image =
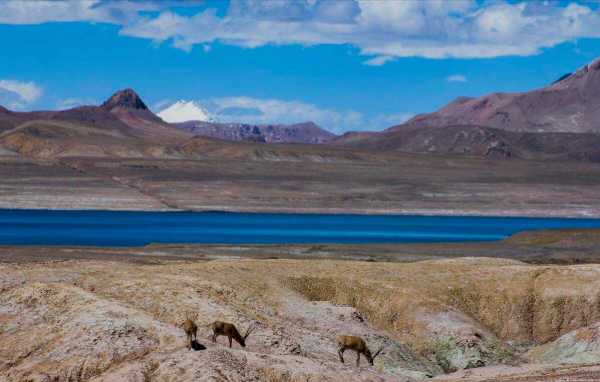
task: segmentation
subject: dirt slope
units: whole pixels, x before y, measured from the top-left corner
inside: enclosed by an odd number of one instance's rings
[[[513,131],[530,132],[564,132],[579,133],[600,132],[600,58],[581,68],[569,76],[546,87],[523,93],[495,93],[477,98],[461,97],[436,112],[416,116],[405,124],[411,126],[428,126],[432,127],[458,125],[478,125]],[[403,129],[402,125],[389,130]]]
[[[324,261],[254,260],[187,262],[147,265],[93,261],[78,261],[0,266],[0,380],[104,381],[133,380],[301,381],[311,379],[334,381],[399,381],[421,379],[457,370],[505,373],[507,369],[530,376],[549,370],[527,365],[522,350],[570,336],[586,341],[591,337],[572,332],[600,320],[598,293],[600,268],[596,265],[576,266],[530,266],[516,261],[466,258],[403,264]],[[184,332],[178,327],[187,311],[197,312],[201,326],[217,319],[234,322],[243,330],[253,324],[256,328],[245,348],[226,349],[224,337],[212,345],[207,328],[200,328],[199,342],[208,348],[197,352],[185,350]],[[363,336],[374,350],[383,345],[386,349],[371,368],[364,362],[359,370],[352,365],[353,355],[346,354],[348,365],[339,364],[334,343],[335,336],[346,332]],[[595,359],[595,353],[588,353],[586,360]]]

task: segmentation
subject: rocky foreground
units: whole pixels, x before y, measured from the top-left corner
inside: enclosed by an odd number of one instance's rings
[[[176,261],[141,264],[128,261],[74,260],[0,265],[0,381],[411,381],[424,379],[486,381],[587,381],[600,379],[600,368],[591,364],[600,362],[600,265],[532,265],[512,260],[484,258],[441,259],[408,263],[385,263],[321,260],[263,260],[237,259],[204,261]],[[346,352],[346,364],[339,363],[334,338],[341,333],[363,336],[372,349],[385,348],[372,367],[364,359],[358,369],[354,364],[354,354]],[[246,347],[229,349],[223,336],[213,345],[206,325],[215,319],[233,322],[242,330],[254,325]],[[198,313],[199,343],[207,349],[188,352],[181,324],[187,312]]]

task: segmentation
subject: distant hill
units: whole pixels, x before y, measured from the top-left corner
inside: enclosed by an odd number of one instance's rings
[[[541,133],[515,132],[482,126],[466,125],[456,125],[452,126],[430,127],[405,126],[401,129],[391,130],[380,133],[372,133],[365,135],[356,136],[352,133],[348,133],[336,139],[333,144],[357,149],[374,150],[382,152],[396,151],[420,153],[432,153],[469,155],[500,159],[514,158],[544,160],[574,160],[600,162],[600,134],[582,133]]]
[[[238,123],[223,123],[196,121],[187,122],[176,124],[177,127],[197,135],[227,140],[238,141],[251,141],[269,143],[305,143],[318,144],[327,143],[337,136],[325,130],[312,122],[308,122],[286,125],[282,124],[264,125],[258,125]]]
[[[251,158],[277,158],[284,157],[296,160],[303,157],[303,147],[291,150],[287,148],[263,149],[257,143],[325,143],[336,136],[310,122],[291,125],[264,125],[226,124],[195,121],[178,124],[167,123],[150,111],[138,94],[133,89],[124,89],[115,93],[100,106],[83,106],[59,111],[14,112],[0,106],[0,151],[1,155],[16,154],[39,158],[50,158],[74,156],[179,158],[205,156],[208,146],[213,153],[224,153]],[[306,148],[306,155],[316,158],[328,158],[327,150],[315,152],[313,148]],[[192,139],[196,136],[204,136],[217,139],[211,140],[209,146],[198,139]],[[256,144],[240,146],[228,141],[248,141]]]
[[[444,153],[461,154],[500,158],[580,160],[600,162],[600,58],[573,73],[564,75],[547,87],[523,93],[495,93],[478,98],[460,97],[436,112],[418,115],[407,122],[376,133],[347,133],[335,139],[332,144],[374,150],[428,153]]]
[[[407,152],[479,156],[489,158],[515,158],[545,160],[571,160],[600,162],[600,58],[571,74],[564,75],[548,87],[523,93],[496,93],[477,98],[460,97],[437,112],[419,115],[405,123],[380,132],[350,132],[338,137],[312,122],[292,124],[269,124],[220,123],[211,121],[189,121],[178,123],[168,123],[152,112],[134,90],[126,89],[116,92],[100,106],[83,106],[61,111],[14,112],[0,106],[0,152],[47,158],[66,156],[148,157],[167,158],[203,157],[209,148],[212,153],[252,158],[315,158],[329,161],[327,151],[335,150],[337,158],[349,158],[359,152],[363,154],[400,151]],[[198,105],[183,102],[176,107],[180,117],[201,115]],[[263,148],[264,144],[320,144],[320,148],[299,145],[295,148]],[[247,146],[235,142],[248,142]]]
[[[100,108],[109,112],[121,121],[134,129],[135,133],[145,137],[182,138],[190,135],[184,133],[165,122],[160,118],[151,112],[134,90],[130,89],[126,89],[117,92],[104,102]]]
[[[183,132],[164,122],[149,110],[136,92],[131,89],[125,89],[115,93],[100,106],[81,106],[65,110],[53,111],[15,112],[0,107],[0,132],[13,129],[26,122],[37,121],[67,122],[73,125],[79,125],[117,132],[126,136],[131,136],[151,138],[176,138],[189,137],[190,135]]]
[[[117,92],[100,106],[82,106],[62,111],[16,112],[10,111],[4,108],[0,109],[0,146],[7,150],[29,156],[47,158],[65,156],[166,157],[171,155],[169,147],[192,137],[191,135],[166,123],[152,113],[133,89],[125,89]]]
[[[436,112],[418,115],[400,126],[393,127],[389,130],[399,130],[406,126],[421,126],[434,127],[458,125],[471,125],[491,127],[510,131],[533,132],[600,133],[600,58],[581,68],[574,73],[563,76],[549,86],[524,93],[494,93],[478,98],[460,97]]]

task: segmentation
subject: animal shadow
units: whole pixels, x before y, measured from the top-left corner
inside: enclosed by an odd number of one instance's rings
[[[199,351],[208,349],[204,345],[198,342],[196,341],[198,340],[193,340],[191,343],[192,349],[195,351]]]

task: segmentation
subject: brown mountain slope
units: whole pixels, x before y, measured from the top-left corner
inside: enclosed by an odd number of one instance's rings
[[[18,112],[12,111],[0,106],[0,133],[14,128],[27,121],[39,118],[44,118],[47,113],[43,112]]]
[[[198,135],[227,140],[240,141],[246,140],[259,142],[272,143],[309,143],[318,144],[328,142],[335,138],[335,134],[323,129],[312,122],[307,122],[288,125],[279,124],[271,125],[257,125],[238,123],[221,123],[197,121],[191,121],[175,124],[181,129],[192,133]]]
[[[156,157],[169,158],[175,155],[173,147],[192,137],[192,135],[165,123],[151,112],[137,94],[132,89],[126,89],[116,93],[100,106],[83,106],[61,111],[13,112],[4,108],[0,109],[0,148],[32,157],[47,158],[74,156],[115,157]]]
[[[19,126],[26,122],[39,121],[60,121],[113,131],[121,131],[130,134],[134,133],[131,128],[105,109],[95,106],[80,106],[75,108],[58,111],[48,111],[18,112],[10,111],[4,108],[0,109],[0,131],[6,132]]]
[[[144,138],[158,137],[162,139],[168,139],[175,140],[192,137],[192,135],[165,122],[150,111],[134,90],[130,89],[125,89],[115,93],[98,108],[110,113],[123,123],[134,129],[137,135]]]
[[[225,141],[220,139],[201,136],[197,136],[176,147],[176,151],[181,155],[190,158],[219,158],[253,160],[300,162],[346,162],[356,160],[378,160],[377,155],[367,150],[357,150],[350,148],[326,145],[308,144],[267,144],[259,142],[245,141]]]
[[[335,144],[350,147],[384,151],[396,151],[426,153],[442,153],[463,154],[499,158],[508,158],[512,157],[526,159],[578,160],[600,162],[600,135],[594,134],[560,133],[532,133],[514,132],[481,126],[465,125],[456,125],[452,126],[432,127],[405,126],[401,129],[389,130],[382,133],[357,136],[351,133],[344,135],[336,140]]]
[[[33,120],[25,123],[16,128],[0,134],[0,147],[30,157],[42,159],[69,157],[156,157],[164,158],[177,157],[175,151],[166,146],[148,141],[141,140],[124,132],[117,130],[109,130],[97,127],[86,126],[65,121],[49,120]]]
[[[179,139],[192,137],[189,133],[183,132],[164,122],[150,111],[138,95],[131,88],[116,92],[101,106],[82,106],[66,110],[56,111],[12,112],[0,106],[0,132],[13,129],[24,123],[34,121],[43,121],[64,122],[121,133],[127,136],[136,136],[146,138],[159,138],[163,140],[167,138]]]
[[[514,157],[526,159],[600,161],[600,58],[572,74],[566,75],[545,88],[523,93],[495,93],[478,98],[460,97],[438,111],[417,116],[402,125],[394,126],[380,133],[348,133],[334,140],[334,144],[357,148],[367,148],[373,150],[465,154],[489,157]]]
[[[472,125],[485,126],[512,131],[529,132],[543,132],[600,133],[600,58],[547,87],[523,93],[494,93],[478,98],[460,97],[436,112],[418,115],[403,125],[393,127],[388,130],[396,131],[407,126],[422,126],[435,127],[455,125]]]

